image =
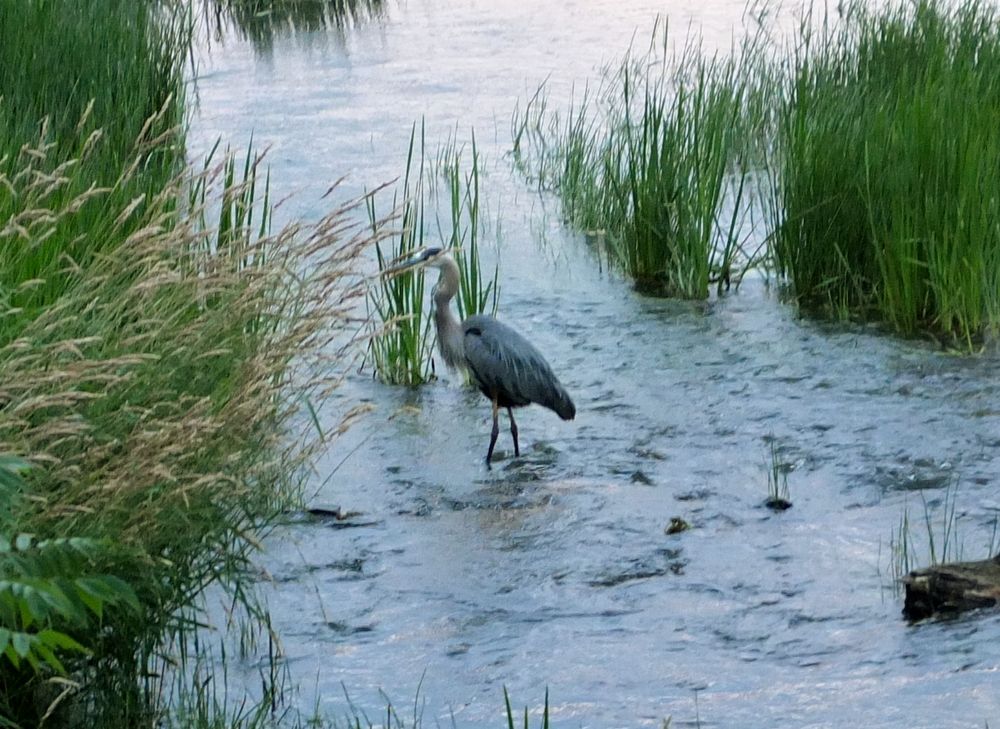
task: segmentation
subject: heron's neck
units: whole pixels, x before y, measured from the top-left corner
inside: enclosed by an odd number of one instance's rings
[[[451,309],[450,302],[459,289],[459,273],[457,265],[446,257],[441,263],[439,279],[434,289],[435,320],[439,350],[446,364],[452,369],[464,366],[463,334],[461,324]]]

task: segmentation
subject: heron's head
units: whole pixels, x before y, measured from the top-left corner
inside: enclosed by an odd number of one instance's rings
[[[382,276],[393,276],[411,270],[420,271],[429,267],[437,268],[439,272],[438,279],[431,292],[436,306],[447,303],[460,289],[460,271],[450,252],[456,249],[444,249],[435,247],[422,250],[409,258],[395,263],[382,271]]]
[[[420,256],[423,266],[431,267],[440,269],[444,264],[445,259],[449,257],[449,253],[444,249],[435,247],[425,250]]]

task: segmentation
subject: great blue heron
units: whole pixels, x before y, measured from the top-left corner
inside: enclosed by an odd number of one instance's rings
[[[536,403],[554,411],[565,421],[575,418],[575,406],[542,354],[519,333],[489,315],[472,315],[460,323],[451,309],[450,302],[459,290],[460,273],[457,265],[449,253],[439,248],[430,248],[413,258],[391,267],[385,273],[390,274],[416,267],[436,267],[439,271],[439,278],[433,289],[434,313],[439,351],[448,368],[469,370],[481,392],[492,401],[493,424],[486,463],[490,465],[499,432],[498,415],[499,407],[507,408],[515,456],[519,456],[518,431],[512,408]]]

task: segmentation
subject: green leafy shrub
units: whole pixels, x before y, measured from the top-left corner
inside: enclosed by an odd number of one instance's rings
[[[138,614],[140,605],[133,589],[118,577],[101,571],[100,565],[108,562],[113,550],[107,541],[74,537],[40,540],[24,532],[12,537],[0,531],[0,698],[0,722],[13,721],[4,714],[23,716],[25,709],[11,707],[33,703],[38,683],[54,675],[66,675],[66,658],[89,654],[97,642],[107,607],[121,605]],[[27,490],[22,475],[29,467],[20,459],[4,456],[0,458],[0,502],[10,509]]]

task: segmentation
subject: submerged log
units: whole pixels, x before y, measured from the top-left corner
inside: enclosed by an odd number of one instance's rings
[[[918,620],[937,615],[951,615],[973,609],[997,606],[1000,602],[1000,554],[992,558],[980,561],[943,564],[910,572],[903,580],[905,591],[903,613],[909,620]]]

